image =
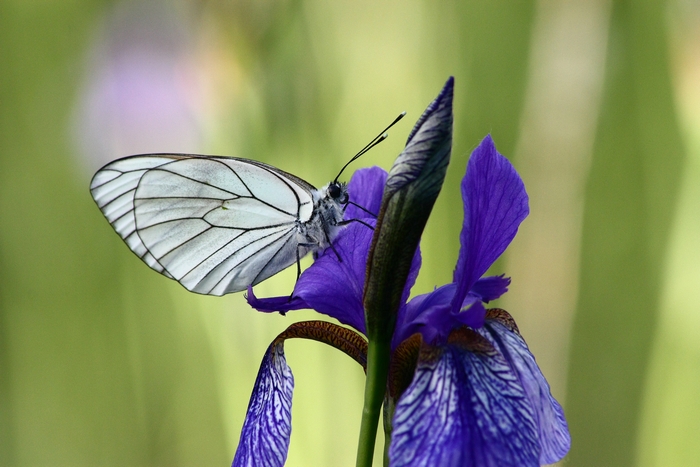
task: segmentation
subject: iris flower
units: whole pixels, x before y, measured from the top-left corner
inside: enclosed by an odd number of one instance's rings
[[[460,237],[461,247],[451,283],[407,300],[421,265],[420,250],[416,250],[403,291],[391,343],[391,358],[384,406],[385,429],[390,440],[388,454],[389,466],[536,466],[556,462],[568,452],[570,439],[562,408],[552,396],[549,387],[511,316],[505,310],[485,308],[484,304],[505,294],[511,279],[501,276],[482,277],[511,241],[528,213],[528,199],[522,180],[507,159],[498,153],[489,135],[472,153],[461,187],[465,216]],[[377,167],[357,171],[349,183],[349,197],[367,211],[349,205],[345,218],[363,220],[350,223],[338,236],[331,248],[322,253],[298,280],[291,297],[257,298],[249,287],[247,301],[259,311],[284,313],[296,309],[313,309],[338,320],[348,328],[325,322],[296,323],[274,340],[264,356],[253,391],[233,466],[255,465],[282,466],[286,458],[291,430],[292,373],[284,358],[283,341],[289,337],[304,337],[322,341],[346,352],[365,367],[367,355],[366,321],[363,297],[368,255],[372,244],[374,218],[368,213],[379,212],[388,173]]]

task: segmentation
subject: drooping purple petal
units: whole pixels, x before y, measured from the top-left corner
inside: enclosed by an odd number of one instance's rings
[[[362,292],[365,278],[366,262],[373,232],[369,227],[358,223],[352,223],[340,234],[334,243],[335,250],[338,254],[329,248],[301,276],[293,294],[298,295],[313,309],[321,313],[329,315],[344,324],[351,326],[360,332],[365,333],[364,309],[362,302]],[[373,225],[374,221],[370,219],[365,219],[368,224]]]
[[[472,331],[463,329],[458,331],[466,336],[467,346],[453,343],[444,347],[434,349],[432,356],[422,352],[412,383],[400,398],[395,411],[389,457],[391,467],[417,466],[428,467],[470,466],[491,467],[516,467],[539,466],[539,443],[532,407],[518,379],[502,356],[485,340]]]
[[[252,286],[249,286],[245,297],[250,306],[261,312],[279,312],[283,314],[290,310],[306,309],[311,307],[299,296],[287,296],[264,298],[261,299],[255,296]]]
[[[344,218],[347,220],[352,219],[375,218],[379,212],[384,188],[388,174],[383,168],[376,167],[365,168],[357,170],[353,175],[348,185],[348,189],[350,201],[363,207],[366,212],[350,203],[346,209]],[[367,213],[367,211],[374,214],[373,216]]]
[[[248,299],[249,304],[260,311],[286,311],[303,308],[309,308],[330,316],[364,334],[365,330],[364,308],[362,302],[362,293],[364,282],[367,256],[373,232],[369,227],[359,223],[351,223],[342,230],[333,244],[338,255],[330,248],[326,249],[316,261],[302,273],[294,288],[291,301],[289,297],[257,298],[249,290]],[[368,224],[373,225],[375,220],[365,219]]]
[[[542,449],[540,456],[540,464],[550,464],[556,462],[563,458],[569,450],[571,441],[567,423],[560,405],[551,394],[550,388],[526,343],[520,334],[512,318],[503,310],[492,309],[488,312],[485,326],[478,331],[489,340],[506,358],[518,375],[533,408],[539,431],[540,442]]]
[[[373,232],[369,227],[358,222],[348,224],[340,233],[333,243],[335,251],[331,248],[325,250],[310,267],[303,272],[296,284],[291,299],[287,296],[266,298],[257,298],[250,287],[246,298],[252,307],[263,312],[284,312],[300,309],[312,309],[335,318],[365,334],[364,309],[362,303],[362,289],[364,284],[367,256]],[[378,212],[387,175],[386,171],[377,167],[357,170],[350,181],[348,188],[351,200],[371,212]],[[345,219],[364,219],[365,223],[373,226],[375,221],[364,211],[350,204],[345,213]],[[409,292],[417,274],[417,269],[409,277],[407,287]],[[418,253],[418,264],[416,268],[420,267],[420,258]]]
[[[264,355],[254,387],[232,467],[282,467],[286,460],[291,432],[291,407],[294,382],[292,372],[286,362],[282,343],[272,343]]]
[[[514,237],[520,224],[528,214],[528,197],[521,179],[509,161],[498,152],[489,134],[473,152],[468,164],[468,169],[461,186],[464,205],[464,222],[460,237],[461,246],[453,281],[459,286],[453,301],[453,309],[457,311],[471,288],[503,252]]]

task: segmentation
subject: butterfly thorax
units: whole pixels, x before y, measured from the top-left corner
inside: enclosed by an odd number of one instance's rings
[[[323,249],[328,248],[342,227],[341,223],[343,219],[345,207],[349,199],[346,184],[338,182],[332,182],[312,193],[314,205],[313,214],[307,222],[298,222],[297,229],[300,242],[318,246],[309,248],[309,250]]]

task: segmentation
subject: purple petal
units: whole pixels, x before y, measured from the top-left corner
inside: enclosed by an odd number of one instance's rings
[[[341,259],[341,262],[332,248],[326,249],[309,268],[303,272],[296,284],[291,299],[287,296],[257,299],[250,287],[246,298],[252,307],[263,312],[284,312],[300,309],[312,309],[335,318],[342,323],[350,326],[365,334],[365,323],[362,299],[367,257],[373,232],[370,228],[359,223],[351,223],[338,234],[333,244]],[[349,182],[350,199],[371,212],[378,212],[387,175],[386,171],[378,167],[357,170]],[[350,204],[345,213],[345,219],[364,219],[369,225],[374,225],[375,219],[368,219],[369,214]],[[407,282],[406,298],[417,275],[420,264],[420,253],[418,252],[416,271],[412,270]]]
[[[260,299],[256,297],[251,286],[249,286],[245,297],[250,306],[261,312],[279,312],[283,314],[288,311],[300,309],[307,309],[311,307],[299,296],[292,296],[291,298],[288,296],[264,298]]]
[[[444,341],[456,323],[451,310],[451,303],[456,287],[451,283],[436,289],[432,292],[414,297],[408,304],[400,309],[392,343],[393,348],[415,333],[420,332],[425,342],[432,344],[441,339]]]
[[[430,360],[422,354],[412,383],[399,400],[395,411],[389,457],[391,467],[416,466],[428,467],[465,466],[483,466],[504,467],[539,466],[539,448],[536,428],[531,406],[519,381],[502,356],[486,343],[480,351],[469,351],[461,346],[448,345]]]
[[[487,303],[498,298],[507,292],[511,279],[502,275],[498,276],[492,276],[480,279],[475,283],[470,292],[475,295],[479,296],[481,300]]]
[[[401,343],[405,339],[417,331],[410,332],[410,334],[405,334],[401,339],[399,335],[403,334],[403,331],[407,331],[401,323],[405,323],[407,319],[403,316],[406,312],[407,307],[403,304],[407,303],[409,298],[411,289],[415,283],[422,264],[422,257],[420,247],[418,247],[415,252],[404,287],[400,303],[402,304],[398,312],[396,325],[392,341],[394,347]]]
[[[551,394],[549,385],[544,377],[526,343],[518,331],[510,315],[493,316],[497,310],[489,310],[485,326],[478,331],[491,341],[507,359],[517,374],[526,392],[534,411],[535,419],[538,425],[541,448],[540,463],[545,464],[550,464],[558,461],[566,455],[569,450],[571,441],[567,423],[562,408]]]
[[[469,161],[467,172],[462,182],[462,193],[464,204],[464,221],[460,238],[461,246],[453,281],[459,286],[453,301],[453,309],[457,311],[468,292],[477,281],[503,252],[514,237],[520,224],[528,214],[528,198],[522,180],[508,160],[497,152],[493,142],[489,134],[474,151]]]
[[[282,344],[272,344],[268,349],[263,359],[254,387],[242,430],[239,444],[231,467],[279,467],[283,466],[287,456],[291,431],[291,407],[294,382],[291,370],[286,362]]]
[[[394,348],[404,340],[416,332],[421,333],[424,341],[430,344],[436,344],[444,341],[452,330],[464,325],[474,328],[482,327],[486,311],[482,303],[483,298],[472,293],[467,294],[462,303],[459,311],[455,312],[451,306],[456,289],[454,282],[435,289],[432,293],[420,295],[414,298],[404,307],[400,310],[397,321],[396,330],[392,342]]]
[[[373,216],[351,204],[349,204],[345,212],[344,219],[352,219],[375,218],[379,212],[384,188],[388,174],[383,168],[375,167],[359,169],[353,175],[348,185],[348,189],[350,201],[361,206],[374,215]]]
[[[250,305],[261,311],[285,311],[303,308],[309,308],[330,316],[364,334],[365,330],[364,310],[362,300],[367,256],[373,232],[369,227],[359,223],[351,223],[341,231],[333,244],[340,258],[336,254],[331,248],[326,249],[316,261],[302,273],[294,288],[291,301],[288,297],[278,297],[263,299],[256,298],[250,289],[247,299]],[[373,226],[375,220],[367,219],[364,221]]]
[[[303,273],[295,288],[294,295],[299,295],[312,309],[332,317],[364,334],[365,328],[364,308],[362,302],[367,258],[373,233],[369,227],[359,223],[350,223],[338,236],[333,245],[338,254],[329,248]],[[367,224],[374,225],[374,220],[366,219]]]
[[[471,293],[469,293],[462,302],[459,312],[455,313],[455,319],[460,323],[468,326],[474,329],[477,329],[483,326],[484,318],[486,314],[486,310],[481,300],[481,298]],[[452,309],[451,313],[454,313],[454,309]],[[457,326],[453,326],[455,329]]]

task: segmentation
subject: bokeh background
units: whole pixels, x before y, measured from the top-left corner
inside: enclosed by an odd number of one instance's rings
[[[513,313],[569,419],[573,443],[567,466],[700,466],[700,52],[700,2],[691,0],[384,1],[262,0],[123,1],[91,0],[48,1],[3,0],[0,4],[0,466],[223,466],[231,463],[260,359],[269,342],[292,322],[316,317],[311,311],[267,316],[250,310],[241,294],[219,298],[197,296],[148,269],[123,245],[91,200],[87,186],[94,171],[111,159],[134,153],[173,151],[234,155],[266,161],[320,186],[334,177],[341,165],[404,109],[409,116],[391,131],[389,139],[353,166],[390,166],[417,117],[451,74],[456,77],[454,145],[448,176],[422,241],[424,266],[413,293],[424,293],[451,280],[462,217],[459,184],[470,152],[488,132],[521,173],[530,195],[531,214],[495,271],[513,276],[511,290],[499,304]],[[337,351],[312,342],[288,341],[287,356],[296,378],[289,466],[354,466],[364,378],[361,368]],[[293,286],[295,271],[287,271],[255,288],[259,296],[286,295]]]

